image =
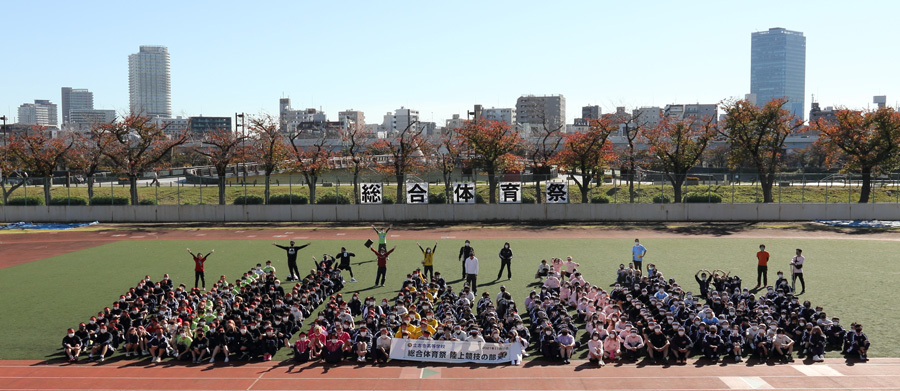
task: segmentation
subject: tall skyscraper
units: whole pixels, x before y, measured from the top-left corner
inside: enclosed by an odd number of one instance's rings
[[[73,110],[93,110],[93,93],[86,89],[74,89],[70,87],[61,87],[61,94],[62,123],[67,125],[70,121],[70,112]]]
[[[805,67],[806,39],[802,32],[792,31],[781,28],[771,28],[767,31],[752,32],[751,39],[751,94],[755,94],[757,99],[757,105],[762,106],[773,99],[786,98],[785,108],[801,119],[804,119],[805,87]]]
[[[169,54],[165,46],[140,46],[140,52],[129,55],[129,87],[130,109],[132,113],[153,117],[157,116],[168,118],[172,116],[171,102]]]

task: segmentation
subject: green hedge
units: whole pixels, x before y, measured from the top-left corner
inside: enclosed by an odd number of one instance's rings
[[[23,206],[27,205],[32,206],[44,205],[44,201],[42,197],[32,196],[19,196],[15,197],[9,198],[7,205],[12,206]]]
[[[535,197],[529,194],[522,194],[522,198],[521,203],[526,204],[534,204],[536,201]]]
[[[721,203],[722,199],[721,195],[713,192],[689,192],[683,197],[683,202],[688,203]]]
[[[671,203],[672,201],[671,197],[670,197],[666,194],[659,194],[655,196],[654,196],[652,200],[653,203],[658,204],[664,204]]]
[[[262,197],[255,195],[249,195],[245,196],[239,196],[234,200],[233,205],[259,205],[264,204],[264,200]],[[272,198],[270,195],[270,199]]]
[[[591,203],[606,204],[610,203],[610,199],[607,196],[603,195],[596,195],[592,197],[590,201]]]
[[[152,199],[141,199],[140,201],[139,199],[138,205],[150,206],[154,206],[158,204],[156,200]]]
[[[304,196],[296,194],[277,194],[275,195],[270,195],[269,200],[269,204],[274,205],[295,205],[308,204],[309,202],[308,198]]]
[[[50,201],[50,205],[56,205],[67,206],[65,205],[82,206],[87,205],[87,200],[82,197],[53,197]]]
[[[429,204],[444,204],[448,202],[444,193],[429,193]]]
[[[382,200],[382,204],[395,204],[395,201],[393,197],[385,195]]]
[[[96,196],[90,199],[90,205],[130,205],[130,198],[123,196]]]
[[[343,194],[336,195],[331,193],[318,197],[315,204],[350,204],[350,200],[349,197]]]

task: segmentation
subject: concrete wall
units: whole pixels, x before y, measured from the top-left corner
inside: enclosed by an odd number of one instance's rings
[[[574,204],[462,205],[442,204],[426,205],[214,205],[108,206],[0,206],[0,218],[4,222],[77,222],[98,221],[106,223],[156,222],[251,222],[255,221],[332,222],[380,221],[447,222],[503,221],[507,222],[534,221],[584,222],[605,221],[711,221],[805,221],[821,219],[864,220],[900,220],[900,204],[807,204]]]

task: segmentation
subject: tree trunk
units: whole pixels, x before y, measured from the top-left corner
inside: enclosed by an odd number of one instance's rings
[[[676,174],[670,177],[670,181],[673,187],[674,198],[673,203],[682,203],[682,192],[683,184],[686,178],[686,174]]]
[[[3,196],[3,204],[5,205],[9,203],[9,198],[13,192],[24,184],[24,180],[18,183],[11,186],[9,190],[6,189],[6,183],[0,177],[0,188],[2,188]]]
[[[774,179],[774,175],[770,173],[766,173],[759,176],[760,184],[761,190],[762,188],[764,198],[763,203],[770,203],[774,202],[772,191]]]
[[[360,198],[359,191],[359,169],[355,168],[353,172],[353,183],[354,203],[359,203]]]
[[[496,179],[495,170],[493,168],[485,170],[487,171],[489,187],[489,199],[488,203],[494,204],[496,201],[495,183]]]
[[[395,203],[400,204],[405,203],[405,199],[403,197],[404,185],[404,174],[400,174],[396,175],[397,186]]]
[[[452,188],[451,182],[452,178],[452,172],[448,173],[444,173],[443,177],[445,189],[444,188],[445,198],[445,202],[450,204]]]
[[[862,186],[859,200],[858,203],[868,203],[869,201],[871,190],[871,175],[872,171],[871,168],[863,167],[862,170]]]
[[[50,205],[51,196],[50,195],[51,185],[52,181],[52,177],[48,177],[47,176],[43,177],[43,183],[44,201],[45,205]]]
[[[542,193],[540,187],[540,179],[537,175],[539,174],[534,174],[534,181],[535,197],[535,202],[536,204],[540,204],[542,200],[541,193]]]
[[[138,205],[138,196],[137,179],[137,175],[129,175],[129,185],[130,191],[131,205]]]
[[[628,182],[629,188],[629,202],[634,204],[635,196],[634,187],[634,183],[636,167],[635,161],[633,155],[634,152],[632,147],[629,157],[629,178]]]
[[[270,180],[271,172],[266,170],[265,174],[264,195],[264,203],[267,204],[269,203],[270,189]],[[245,186],[246,188],[246,184],[245,182]]]
[[[582,178],[581,183],[576,183],[579,187],[581,194],[582,199],[581,200],[582,203],[587,203],[591,202],[588,195],[590,188],[590,175],[582,172],[581,176]]]
[[[318,176],[307,176],[306,179],[307,179],[307,183],[309,190],[309,200],[310,204],[315,204],[316,195],[317,177]]]
[[[94,197],[94,180],[93,175],[86,175],[88,197],[88,201],[90,201],[90,199]]]
[[[225,183],[226,175],[224,171],[222,171],[218,176],[218,188],[219,204],[221,205],[225,205]]]

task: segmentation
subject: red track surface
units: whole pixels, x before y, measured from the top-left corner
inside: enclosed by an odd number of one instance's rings
[[[348,363],[340,366],[325,366],[321,364],[293,365],[289,363],[215,364],[193,365],[123,361],[105,363],[49,364],[31,361],[0,361],[0,390],[243,390],[291,390],[304,389],[327,390],[533,390],[731,390],[735,389],[822,390],[900,390],[900,359],[872,359],[869,363],[849,365],[840,359],[830,359],[825,362],[811,365],[798,364],[758,365],[738,364],[676,367],[622,365],[598,368],[588,362],[575,362],[569,366],[527,364],[523,367],[432,366],[390,365],[383,367],[359,366]]]

